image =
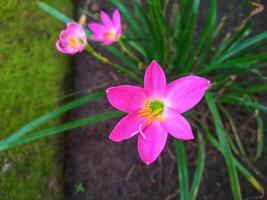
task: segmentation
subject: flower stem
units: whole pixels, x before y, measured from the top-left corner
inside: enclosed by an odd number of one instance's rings
[[[85,48],[85,50],[95,57],[96,58],[98,59],[104,63],[106,63],[110,65],[116,69],[117,70],[127,75],[134,80],[139,82],[141,83],[144,81],[136,75],[136,74],[121,66],[113,62],[107,58],[105,57],[101,54],[95,51],[90,45],[91,44],[87,44]]]
[[[119,45],[124,52],[130,57],[138,63],[139,70],[140,69],[145,69],[145,65],[141,62],[139,58],[136,56],[126,47],[121,39],[119,39],[118,42]]]

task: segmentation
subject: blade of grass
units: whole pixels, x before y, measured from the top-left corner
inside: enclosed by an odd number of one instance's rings
[[[96,92],[84,97],[73,101],[62,106],[52,111],[45,114],[33,121],[27,124],[14,133],[6,139],[0,143],[0,151],[16,141],[21,137],[27,133],[38,127],[46,122],[71,110],[77,107],[87,103],[98,99],[105,96],[105,92]]]
[[[256,154],[254,160],[258,160],[261,156],[263,152],[264,147],[263,132],[263,128],[264,126],[263,119],[259,116],[256,117],[257,125],[257,145]]]
[[[230,180],[232,192],[234,200],[241,200],[242,198],[240,190],[238,176],[236,171],[236,167],[234,164],[233,158],[234,158],[231,151],[226,137],[225,132],[223,128],[223,124],[219,113],[216,105],[215,101],[210,92],[207,92],[205,96],[206,101],[210,110],[215,126],[216,131],[223,151],[223,154],[225,159],[228,172]]]
[[[15,147],[15,146],[27,143],[43,138],[67,131],[76,128],[87,125],[92,124],[99,122],[101,122],[115,118],[123,115],[123,113],[118,111],[114,111],[112,112],[108,112],[95,115],[84,118],[70,122],[63,124],[59,125],[32,133],[30,135],[26,135],[24,136],[20,139],[6,146],[4,142],[3,145],[5,145],[5,149],[1,148],[2,151],[11,148]]]
[[[175,140],[176,153],[177,161],[178,175],[179,179],[180,195],[180,199],[183,200],[188,200],[189,191],[188,172],[188,168],[186,155],[183,143],[181,140]]]
[[[262,194],[264,194],[264,189],[263,187],[251,173],[236,159],[234,157],[234,162],[236,167],[241,174],[246,178],[248,182],[250,182],[252,186]],[[221,146],[215,137],[211,134],[207,128],[208,127],[204,127],[208,139],[215,148],[222,153],[223,153],[223,150]]]
[[[238,105],[242,105],[255,110],[256,109],[260,110],[264,112],[267,112],[267,106],[254,102],[250,99],[245,99],[241,97],[235,96],[228,93],[226,96],[226,94],[221,97],[220,100],[220,101],[231,104]]]
[[[199,148],[197,162],[195,170],[193,179],[191,189],[190,187],[189,199],[191,200],[195,200],[197,197],[197,195],[201,181],[204,169],[205,161],[205,145],[204,140],[202,134],[203,133],[198,133]]]
[[[216,60],[214,64],[216,64],[220,63],[229,58],[245,49],[250,47],[257,43],[261,42],[263,40],[267,39],[267,31],[265,31],[244,41],[238,45],[234,48],[227,51],[223,54],[222,55],[221,57]]]
[[[187,65],[191,68],[196,59],[197,56],[206,44],[207,43],[211,43],[206,41],[210,40],[213,33],[214,29],[216,25],[217,13],[217,1],[215,0],[214,1],[210,1],[209,8],[209,12],[207,17],[207,21],[205,24],[204,30],[203,31],[200,36],[197,40],[196,44],[191,55],[190,56],[190,60],[189,60]]]
[[[75,22],[74,20],[68,17],[62,13],[60,12],[56,9],[43,2],[39,1],[37,1],[37,3],[41,9],[42,9],[47,12],[51,15],[65,23],[71,22]]]

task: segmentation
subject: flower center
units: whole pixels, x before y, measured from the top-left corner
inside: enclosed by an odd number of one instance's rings
[[[112,32],[108,32],[104,34],[104,37],[107,39],[111,40],[115,40],[116,38],[116,34],[115,33],[111,31]]]
[[[145,103],[145,104],[144,108],[139,110],[138,113],[138,117],[148,117],[148,125],[150,125],[154,119],[155,119],[161,122],[165,120],[161,115],[162,114],[164,110],[164,106],[163,102],[159,101],[160,100],[156,100],[152,101],[148,100]]]
[[[77,46],[77,40],[76,40],[72,37],[70,36],[68,39],[70,49],[71,48],[76,48]]]

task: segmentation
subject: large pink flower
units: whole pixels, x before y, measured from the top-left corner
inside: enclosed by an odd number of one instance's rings
[[[103,11],[100,12],[100,16],[102,23],[103,24],[97,23],[89,23],[88,25],[89,29],[94,33],[91,35],[91,39],[95,41],[101,42],[105,45],[109,45],[113,43],[114,42],[118,41],[121,35],[122,30],[121,23],[121,19],[119,10],[116,9],[113,14],[112,17],[112,19]]]
[[[183,77],[166,84],[166,78],[164,72],[158,63],[154,61],[149,65],[146,71],[144,79],[144,88],[128,85],[124,85],[108,88],[106,92],[109,102],[116,108],[129,114],[122,118],[112,131],[109,137],[113,141],[118,142],[129,139],[135,135],[138,135],[138,151],[141,158],[146,164],[150,164],[154,162],[162,151],[165,145],[167,139],[168,133],[176,138],[184,140],[190,140],[194,138],[190,124],[188,122],[181,114],[192,108],[194,106],[201,100],[205,92],[209,87],[210,81],[204,78],[192,75]]]
[[[77,23],[67,23],[67,27],[65,30],[61,31],[59,38],[56,43],[56,47],[58,50],[59,51],[65,54],[75,54],[80,52],[83,51],[87,42],[86,34],[83,29],[82,26]]]

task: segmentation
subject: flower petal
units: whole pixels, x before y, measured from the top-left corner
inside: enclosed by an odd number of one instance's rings
[[[151,63],[146,70],[144,80],[144,88],[147,95],[147,96],[152,97],[159,97],[164,96],[166,88],[166,79],[165,74],[161,67],[156,61],[152,61]]]
[[[144,135],[140,134],[138,136],[138,152],[142,160],[148,165],[154,162],[158,157],[162,151],[166,143],[167,139],[167,131],[163,128],[159,122],[155,121],[153,121],[153,123],[143,130]]]
[[[117,9],[113,12],[112,19],[113,23],[115,27],[117,30],[121,29],[121,18],[120,13],[118,9]]]
[[[61,41],[59,39],[56,43],[56,47],[58,51],[62,53],[71,55],[75,54],[79,52],[79,49],[76,49],[68,47],[62,47],[62,45],[60,45]]]
[[[113,23],[111,19],[107,14],[106,12],[102,11],[100,13],[100,17],[102,22],[105,27],[109,29],[113,29],[114,27]]]
[[[122,86],[112,87],[107,89],[106,91],[107,97],[112,106],[124,112],[130,113],[143,107],[144,104],[146,99],[145,93],[143,88],[135,86],[127,85],[120,85]]]
[[[112,131],[109,136],[109,139],[113,140],[111,141],[119,142],[123,140],[126,140],[137,134],[138,134],[140,128],[141,129],[146,124],[147,120],[147,118],[141,118],[137,117],[138,113],[138,110],[127,115],[118,122],[118,123]]]
[[[210,82],[210,81],[204,78],[198,76],[190,75],[189,75],[176,80],[172,82],[167,85],[166,96],[167,102],[168,100],[168,107],[172,108],[177,111],[177,112],[182,113],[190,109],[194,106],[201,100],[204,95],[205,91],[209,88]]]
[[[89,22],[88,27],[93,33],[98,34],[104,34],[105,32],[109,32],[108,31],[104,25],[97,23],[92,22],[94,23],[90,23]]]
[[[178,139],[186,140],[190,140],[194,138],[191,127],[189,123],[182,115],[175,111],[171,109],[166,109],[165,113],[164,114],[165,121],[161,122],[161,123],[163,127],[167,132],[173,136]]]

